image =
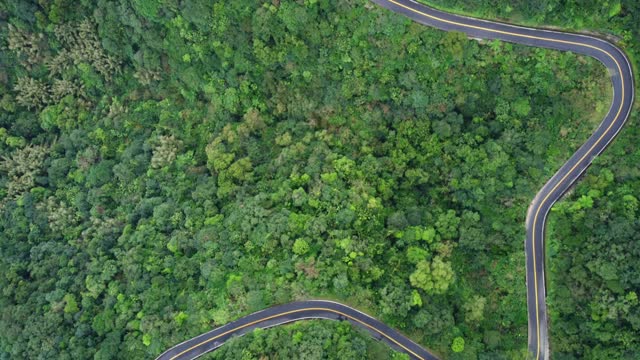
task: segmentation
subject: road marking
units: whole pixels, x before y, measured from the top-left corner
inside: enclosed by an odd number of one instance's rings
[[[618,120],[625,103],[625,91],[624,80],[620,63],[607,51],[601,48],[587,44],[579,43],[571,41],[515,33],[461,23],[437,17],[397,2],[394,0],[386,0],[391,3],[428,18],[441,22],[459,26],[466,28],[474,29],[512,36],[573,45],[594,49],[603,53],[611,58],[616,64],[621,81],[621,100],[619,108],[615,116],[608,127],[580,159],[565,174],[538,204],[533,220],[532,246],[533,262],[534,289],[536,297],[536,326],[537,346],[536,359],[539,359],[540,353],[540,326],[538,297],[539,293],[538,288],[536,257],[536,226],[538,217],[541,209],[545,203],[549,198],[568,177],[582,162],[605,137]],[[224,332],[214,337],[201,342],[187,349],[172,357],[171,360],[175,359],[194,349],[230,333],[250,326],[258,323],[289,314],[307,311],[326,311],[335,313],[343,316],[353,321],[360,323],[382,335],[406,351],[410,353],[419,359],[424,360],[424,359],[382,331],[366,323],[339,311],[326,308],[308,308],[284,312],[257,320]],[[535,29],[529,29],[536,31],[543,31],[555,34],[562,33]],[[596,38],[575,34],[574,35],[602,41]],[[513,25],[503,24],[515,28],[519,28]],[[615,86],[614,91],[613,99],[615,99]]]
[[[590,155],[593,150],[608,133],[612,127],[617,121],[622,110],[625,98],[624,81],[620,64],[609,52],[601,48],[590,45],[564,40],[515,33],[461,23],[437,17],[397,2],[394,0],[386,0],[391,3],[428,18],[441,22],[468,28],[486,31],[500,34],[567,44],[590,48],[594,49],[603,53],[610,57],[616,64],[620,75],[622,92],[620,106],[616,114],[611,123],[603,133],[594,143],[590,148],[556,184],[539,204],[534,216],[532,242],[534,286],[536,298],[536,329],[537,343],[536,360],[540,358],[540,326],[538,296],[539,296],[537,274],[535,241],[536,243],[536,225],[540,210],[553,192],[558,188],[586,157]],[[615,87],[612,99],[615,99]]]
[[[335,313],[362,324],[380,334],[420,360],[425,360],[425,359],[403,345],[382,331],[368,324],[342,312],[327,308],[317,307],[319,308],[309,308],[293,310],[277,314],[267,317],[259,319],[224,332],[216,336],[201,342],[171,357],[170,360],[174,360],[190,351],[230,333],[234,332],[261,322],[290,314],[308,311],[325,311]],[[373,319],[371,316],[364,314],[368,317]]]

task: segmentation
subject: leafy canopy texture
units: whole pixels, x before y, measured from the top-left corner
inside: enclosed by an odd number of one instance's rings
[[[449,287],[454,279],[454,273],[451,267],[451,263],[443,261],[441,257],[437,256],[430,262],[425,260],[418,262],[416,269],[410,276],[411,285],[423,290],[428,294],[443,294]]]
[[[0,1],[0,110],[0,359],[151,359],[174,344],[268,306],[308,298],[333,298],[363,309],[449,359],[524,359],[527,328],[524,278],[523,219],[532,195],[593,129],[609,106],[607,72],[592,60],[574,55],[495,42],[470,41],[458,33],[445,33],[418,25],[365,1],[292,0],[270,1],[139,0],[53,1]],[[553,346],[579,358],[638,358],[637,263],[638,199],[636,143],[620,139],[606,153],[616,154],[590,170],[583,185],[558,206],[556,232],[563,240],[548,248],[554,257],[577,254],[556,262],[558,286],[552,294],[560,299],[553,327],[564,335]],[[250,335],[219,349],[219,358],[339,359],[400,357],[346,325],[311,323]],[[607,171],[604,167],[624,159],[634,165]]]

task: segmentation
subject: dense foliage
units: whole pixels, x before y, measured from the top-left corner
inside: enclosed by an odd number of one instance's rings
[[[310,321],[300,322],[267,330],[257,330],[243,337],[236,338],[226,343],[223,347],[207,356],[211,359],[237,359],[248,360],[271,359],[290,359],[309,360],[332,359],[388,360],[409,360],[408,355],[392,351],[384,344],[376,341],[368,334],[361,331],[356,331],[348,322],[340,323],[329,321],[314,320]]]
[[[484,18],[496,19],[504,19],[521,24],[532,24],[540,26],[558,26],[562,28],[583,31],[597,32],[603,35],[612,35],[617,39],[620,46],[624,47],[627,52],[636,55],[640,53],[640,26],[640,2],[633,0],[607,0],[603,1],[593,0],[538,0],[532,1],[518,0],[421,0],[421,2],[444,9],[471,14]]]
[[[461,35],[431,30],[363,1],[150,1],[42,1],[0,3],[0,39],[7,50],[0,59],[0,217],[0,358],[148,358],[181,341],[247,313],[294,299],[332,297],[367,310],[447,358],[520,358],[527,347],[523,241],[525,208],[539,187],[588,135],[609,105],[606,73],[595,61],[574,55],[493,42],[480,44]],[[346,343],[327,352],[363,349],[361,337],[340,324],[294,326],[303,334],[319,332],[317,341]],[[284,342],[288,329],[266,331],[240,340],[223,351],[233,354],[265,342]],[[265,353],[251,352],[249,356],[276,355],[278,350],[269,346]]]
[[[556,358],[563,359],[636,359],[640,358],[640,307],[638,299],[640,292],[640,217],[638,211],[638,195],[640,191],[639,152],[636,142],[640,134],[637,130],[637,111],[633,111],[631,120],[615,143],[597,160],[596,164],[567,199],[557,205],[550,219],[548,263],[552,273],[548,289],[551,315],[551,343]],[[640,2],[631,0],[569,2],[556,0],[538,1],[478,1],[462,0],[452,1],[430,0],[433,4],[447,8],[473,12],[484,17],[499,17],[534,24],[553,24],[580,30],[585,28],[616,36],[619,44],[635,61],[640,51]]]

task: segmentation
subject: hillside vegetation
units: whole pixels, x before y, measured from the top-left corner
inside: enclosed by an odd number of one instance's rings
[[[547,262],[551,272],[548,287],[551,318],[551,347],[557,359],[635,359],[640,357],[640,309],[638,298],[640,291],[640,229],[638,210],[638,195],[640,191],[640,173],[637,166],[640,154],[637,144],[640,135],[637,130],[638,112],[634,110],[627,125],[618,138],[587,173],[584,179],[566,199],[558,204],[549,219]],[[487,18],[497,18],[535,25],[554,25],[575,30],[587,30],[616,38],[619,44],[630,56],[637,73],[640,44],[640,2],[629,0],[568,2],[556,0],[515,2],[511,1],[430,0],[425,2],[445,9],[470,13]]]
[[[151,358],[175,344],[248,313],[291,300],[327,297],[351,304],[397,328],[447,359],[510,359],[524,356],[527,336],[523,244],[525,211],[537,189],[589,135],[610,105],[607,72],[595,61],[575,55],[494,42],[479,42],[420,26],[364,1],[154,1],[148,0],[90,1],[43,0],[0,3],[0,101],[0,358],[86,359]],[[638,303],[630,294],[638,285],[637,268],[627,262],[602,262],[607,250],[589,250],[584,238],[600,245],[609,227],[622,230],[616,254],[633,258],[638,242],[629,242],[637,222],[637,170],[619,164],[637,155],[628,129],[562,209],[555,228],[580,237],[561,246],[585,247],[579,266],[550,260],[569,276],[581,276],[587,285],[602,278],[595,306],[614,304],[615,314],[597,309],[600,341],[608,351],[637,350]],[[283,357],[274,343],[285,343],[290,332],[312,350],[322,340],[321,358],[335,358],[375,346],[344,324],[312,324],[265,331],[236,341],[220,352],[248,359]],[[579,295],[564,284],[563,297]],[[618,337],[617,323],[624,323],[625,338]],[[585,353],[583,347],[569,350],[567,354]],[[604,169],[616,159],[617,169]],[[602,221],[604,213],[618,222]]]

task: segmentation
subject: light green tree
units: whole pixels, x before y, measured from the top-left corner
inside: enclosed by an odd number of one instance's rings
[[[451,347],[454,352],[457,353],[464,351],[465,343],[464,339],[461,337],[456,337],[454,339]]]
[[[293,245],[293,252],[298,255],[303,255],[308,252],[310,248],[308,243],[306,240],[302,239],[296,239]]]
[[[454,280],[454,273],[451,266],[451,263],[443,260],[440,256],[436,256],[431,263],[425,260],[421,261],[417,264],[416,269],[410,276],[410,282],[413,286],[421,289],[425,291],[429,294],[443,294]]]

